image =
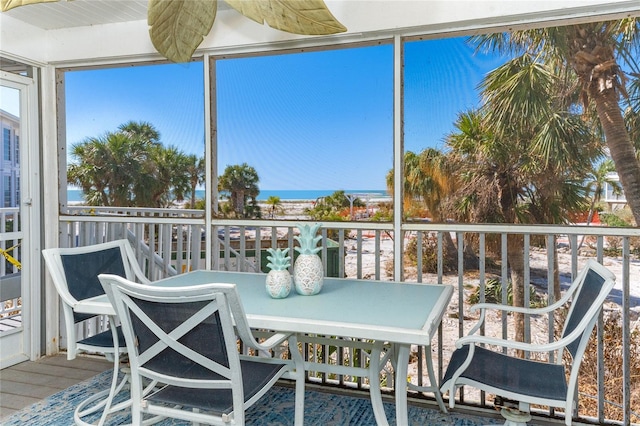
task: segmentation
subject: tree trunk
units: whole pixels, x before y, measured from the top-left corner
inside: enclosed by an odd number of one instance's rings
[[[640,226],[640,164],[636,158],[636,153],[626,128],[620,107],[618,103],[618,96],[613,87],[601,90],[595,85],[591,85],[590,90],[590,97],[595,102],[597,111],[605,136],[606,141],[617,171],[628,204],[636,221],[636,226]]]
[[[511,276],[513,300],[513,306],[524,307],[524,254],[523,245],[524,239],[522,235],[516,234],[509,234],[507,238],[507,253]],[[523,342],[525,337],[524,314],[514,313],[515,327],[515,337],[517,341]]]
[[[196,196],[196,186],[198,185],[191,185],[191,191],[190,204],[190,208],[193,209],[195,208]]]
[[[232,193],[233,205],[235,213],[241,218],[244,212],[244,191],[237,191]]]
[[[443,251],[445,259],[445,264],[450,265],[457,265],[457,249],[449,232],[443,232]]]
[[[552,245],[551,247],[547,246],[547,250],[553,250],[554,266],[553,270],[554,284],[554,302],[559,300],[561,297],[560,278],[559,263],[559,259],[557,247],[557,238],[554,234]]]
[[[588,227],[593,219],[593,217],[595,209],[596,198],[594,194],[591,202],[586,223],[586,227],[587,225]],[[586,236],[587,235],[582,235],[580,242],[578,245],[577,250],[581,249],[584,243]]]
[[[464,248],[464,269],[475,269],[479,268],[479,264],[478,257],[475,252],[473,242],[469,241],[470,242],[465,241]]]

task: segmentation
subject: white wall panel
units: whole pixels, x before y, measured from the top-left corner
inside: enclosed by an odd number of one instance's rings
[[[44,63],[47,59],[48,53],[44,46],[46,46],[46,31],[40,29],[26,24],[0,13],[0,53],[6,56],[10,56],[14,59],[25,59],[29,62]]]

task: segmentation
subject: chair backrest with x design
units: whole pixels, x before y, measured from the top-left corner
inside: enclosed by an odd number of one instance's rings
[[[131,280],[145,283],[149,282],[138,265],[137,260],[128,240],[122,239],[103,243],[86,246],[66,248],[50,248],[42,251],[43,256],[54,285],[62,302],[62,309],[65,320],[65,328],[67,340],[67,359],[73,359],[79,350],[92,350],[92,342],[96,344],[96,349],[107,344],[103,339],[97,338],[79,345],[74,325],[97,315],[74,312],[74,307],[78,301],[105,294],[97,275],[104,273],[115,274]]]
[[[275,358],[241,357],[238,348],[238,336],[245,342],[257,344],[250,330],[235,284],[216,283],[184,287],[164,287],[160,285],[141,285],[113,275],[103,274],[100,279],[121,321],[131,367],[132,419],[134,424],[142,419],[143,414],[161,415],[212,424],[225,423],[244,424],[244,410],[259,399],[284,374],[296,371],[296,420],[302,420],[304,392],[304,370],[301,356],[296,368],[291,362]],[[142,378],[154,380],[161,384],[158,390],[149,395],[142,395]],[[288,335],[283,335],[279,342],[287,339]],[[203,411],[194,414],[193,408]]]
[[[133,289],[125,289],[115,295],[118,304],[124,308],[124,312],[119,312],[121,320],[125,326],[125,340],[129,331],[133,333],[129,337],[137,342],[136,355],[131,360],[144,376],[175,385],[193,385],[193,381],[204,380],[217,380],[217,386],[232,388],[233,371],[239,371],[239,360],[231,315],[227,301],[230,292],[234,290],[234,284],[217,284],[214,293],[210,286],[193,289],[182,289],[177,292],[159,292],[154,296],[150,290],[145,293],[144,298]],[[172,297],[175,303],[168,302]]]

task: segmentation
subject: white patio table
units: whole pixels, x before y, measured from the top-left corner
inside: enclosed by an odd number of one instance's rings
[[[430,386],[418,389],[434,393],[441,409],[446,412],[433,369],[429,347],[453,293],[453,286],[348,279],[326,278],[321,292],[313,296],[298,295],[294,291],[285,299],[273,299],[265,292],[265,274],[199,270],[156,281],[152,285],[165,286],[185,286],[216,282],[234,283],[237,287],[251,328],[298,333],[302,335],[315,335],[373,340],[368,372],[372,405],[378,425],[389,425],[383,408],[379,382],[379,374],[381,370],[380,356],[385,346],[389,344],[395,368],[396,425],[408,425],[407,394],[407,376],[410,345],[425,345]],[[104,295],[80,301],[75,308],[76,312],[114,315],[114,310]],[[339,374],[341,366],[321,365],[329,371],[335,368]],[[307,364],[308,370],[317,372],[316,363]],[[340,341],[341,346],[350,346],[346,342]]]

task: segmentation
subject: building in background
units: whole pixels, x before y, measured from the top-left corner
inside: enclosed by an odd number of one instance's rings
[[[626,205],[626,198],[623,190],[621,188],[619,192],[615,192],[613,186],[607,182],[605,182],[605,195],[604,200],[612,211],[622,208]],[[611,172],[607,174],[607,180],[610,180],[619,182],[619,177],[617,172]]]
[[[0,120],[2,131],[2,161],[0,161],[0,186],[2,198],[1,207],[17,207],[20,196],[20,118],[1,109],[0,110]]]

